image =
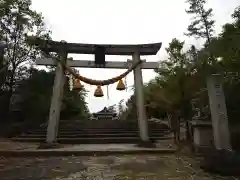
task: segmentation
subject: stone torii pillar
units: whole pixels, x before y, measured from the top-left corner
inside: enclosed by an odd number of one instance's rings
[[[46,143],[50,144],[55,143],[57,137],[58,131],[58,127],[59,123],[60,115],[62,100],[63,93],[65,81],[65,77],[64,70],[61,64],[59,62],[57,65],[55,77],[54,82],[52,97],[50,108],[48,124],[47,130],[47,134]],[[66,63],[67,53],[65,52],[61,54],[61,61],[65,63]]]
[[[142,72],[141,63],[139,66],[134,69],[134,85],[136,94],[136,98],[137,114],[138,122],[140,137],[143,142],[147,142],[149,141],[148,130],[148,122],[146,114],[146,109],[144,105],[144,101],[143,86]],[[140,55],[138,51],[136,51],[133,55],[133,61],[139,61],[140,59]]]
[[[65,74],[64,69],[60,63],[59,62],[55,62],[57,67],[56,68],[54,83],[53,88],[52,97],[50,107],[48,123],[47,130],[46,142],[47,144],[51,144],[56,143],[57,136],[58,132],[58,128],[59,124],[61,107],[65,81]],[[60,57],[60,61],[63,63],[67,63],[67,56],[68,54],[66,50],[66,46],[67,42],[65,41],[61,41],[61,43],[65,43],[62,46],[61,50],[63,50],[59,53]]]

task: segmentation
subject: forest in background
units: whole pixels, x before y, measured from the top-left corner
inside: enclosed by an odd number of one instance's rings
[[[29,45],[27,41],[27,35],[35,36],[44,39],[51,39],[51,31],[46,28],[42,14],[31,9],[31,0],[4,0],[0,2],[0,40],[1,44],[7,44],[7,47],[4,52],[1,52],[0,63],[0,108],[1,126],[3,130],[12,129],[17,129],[7,125],[17,125],[19,130],[39,125],[46,122],[49,111],[53,85],[55,68],[49,66],[47,71],[35,69],[34,64],[36,60],[41,54],[40,50],[35,47]],[[84,88],[80,91],[70,91],[68,83],[65,83],[63,99],[61,110],[61,119],[88,119],[90,114],[85,99],[87,92]],[[66,75],[66,82],[68,81],[68,77]]]
[[[239,96],[238,94],[240,86],[239,80],[240,74],[240,6],[235,9],[232,15],[232,23],[228,23],[223,26],[221,33],[216,36],[210,35],[203,35],[203,38],[207,37],[203,49],[197,49],[193,44],[188,50],[184,51],[183,49],[185,42],[175,38],[171,41],[166,49],[169,57],[168,59],[160,61],[160,68],[156,70],[156,77],[144,85],[145,103],[147,110],[148,117],[153,117],[160,118],[165,116],[169,113],[175,112],[185,119],[190,120],[193,114],[192,109],[192,103],[195,99],[198,107],[208,107],[208,102],[206,83],[206,79],[209,74],[218,73],[223,75],[224,88],[227,104],[229,120],[233,123],[238,123],[240,115]],[[123,118],[129,119],[136,118],[135,94],[133,94],[126,104],[127,108],[121,108],[122,102],[119,104]],[[189,30],[194,35],[201,34],[201,29],[194,28]],[[212,24],[207,31],[214,32],[214,24]],[[206,10],[210,18],[212,15],[212,11]],[[209,107],[205,113],[209,115]],[[209,20],[210,24],[215,21]],[[188,27],[191,28],[192,24]],[[194,25],[197,22],[193,22]]]

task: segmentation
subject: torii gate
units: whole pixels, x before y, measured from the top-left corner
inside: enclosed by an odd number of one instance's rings
[[[59,42],[53,41],[47,41],[39,39],[31,39],[30,44],[38,46],[41,50],[49,52],[58,52],[60,56],[61,61],[67,63],[68,67],[102,68],[127,69],[135,62],[140,61],[140,55],[155,55],[160,50],[162,43],[145,44],[133,45],[113,45],[87,44],[67,43],[63,41]],[[55,65],[57,66],[54,84],[48,123],[46,143],[53,144],[56,140],[57,134],[60,115],[60,110],[63,90],[64,82],[64,70],[61,64],[56,62],[56,60],[49,58],[43,58],[36,61],[37,65]],[[144,105],[143,86],[142,73],[142,69],[155,69],[159,67],[158,62],[148,62],[144,61],[134,69],[134,85],[136,92],[137,113],[139,130],[140,134],[141,141],[145,142],[149,142],[148,131],[148,126],[147,121],[146,110]],[[83,60],[67,60],[67,56],[69,53],[80,54],[95,54],[95,61]],[[130,59],[126,62],[113,62],[109,61],[105,62],[105,55],[128,55],[132,56],[132,63]]]

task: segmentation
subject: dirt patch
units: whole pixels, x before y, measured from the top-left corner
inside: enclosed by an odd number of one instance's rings
[[[94,158],[96,163],[105,164],[109,165],[109,166],[115,163],[115,158],[111,157],[113,158],[107,156],[105,157],[100,157],[96,158],[98,159]]]
[[[156,160],[150,159],[149,160],[145,158],[133,159],[129,158],[131,159],[126,159],[125,163],[124,161],[123,161],[117,164],[117,162],[115,165],[111,166],[111,169],[121,171],[125,171],[130,170],[135,173],[147,172],[151,173],[155,172],[160,168],[166,168],[166,165],[164,161],[159,159]]]
[[[43,158],[17,158],[3,159],[3,157],[0,161],[0,168],[1,166],[0,174],[1,180],[20,180],[18,179],[31,180],[36,179],[36,180],[53,178],[54,177],[65,177],[74,172],[82,171],[87,168],[83,165],[83,164],[81,159],[68,157],[69,158],[47,158],[49,159]]]

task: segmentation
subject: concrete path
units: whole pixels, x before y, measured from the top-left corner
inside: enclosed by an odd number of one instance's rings
[[[144,148],[138,147],[134,144],[84,144],[78,145],[60,144],[58,148],[46,149],[38,149],[39,144],[20,143],[7,140],[2,140],[0,143],[0,156],[10,157],[15,156],[25,157],[30,156],[70,156],[74,155],[78,156],[91,155],[105,155],[116,154],[114,155],[121,154],[134,154],[167,153],[174,153],[177,148],[172,142],[172,140],[162,140],[157,142],[155,148]]]

